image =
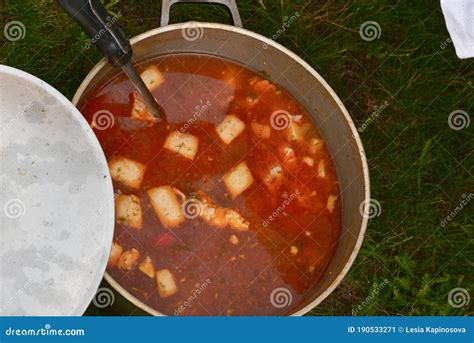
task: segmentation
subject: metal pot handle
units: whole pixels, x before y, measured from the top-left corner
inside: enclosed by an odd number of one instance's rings
[[[160,26],[165,26],[169,24],[169,20],[170,10],[171,6],[177,3],[214,3],[221,4],[227,7],[229,10],[233,20],[234,26],[242,28],[243,26],[241,18],[235,0],[162,0],[161,18],[160,22]]]

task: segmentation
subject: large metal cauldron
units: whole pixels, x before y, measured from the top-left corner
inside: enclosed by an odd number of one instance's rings
[[[200,1],[163,0],[163,7],[161,21],[162,27],[146,32],[131,39],[135,63],[161,55],[187,53],[209,54],[236,61],[258,71],[263,71],[276,83],[288,90],[308,111],[324,139],[332,156],[338,175],[342,195],[343,217],[342,232],[337,251],[325,274],[312,291],[312,296],[290,315],[303,315],[323,301],[340,283],[353,263],[362,244],[368,220],[363,214],[368,204],[370,197],[369,175],[365,154],[357,131],[351,118],[339,98],[321,76],[301,58],[276,42],[258,34],[241,28],[241,21],[234,0]],[[176,2],[217,2],[229,7],[236,26],[196,22],[168,25],[169,7]],[[104,59],[95,66],[81,84],[72,101],[78,108],[82,107],[95,88],[117,73]],[[116,290],[137,307],[153,315],[162,315],[130,294],[106,272],[105,278]]]

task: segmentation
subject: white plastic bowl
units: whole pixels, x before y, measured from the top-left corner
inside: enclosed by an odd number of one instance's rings
[[[93,132],[86,121],[70,101],[48,84],[25,72],[0,64],[0,272],[0,315],[82,315],[94,296],[105,270],[114,230],[114,204],[112,184],[104,154]]]

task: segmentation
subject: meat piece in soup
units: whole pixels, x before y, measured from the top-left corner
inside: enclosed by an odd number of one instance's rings
[[[166,118],[158,122],[150,115],[140,95],[136,94],[132,84],[121,73],[99,88],[81,111],[91,123],[96,111],[107,110],[114,114],[115,124],[105,129],[95,131],[108,159],[115,190],[120,195],[116,197],[116,226],[113,245],[107,270],[116,281],[135,297],[157,311],[169,315],[278,315],[291,313],[311,297],[311,290],[318,284],[336,249],[341,229],[341,208],[338,183],[334,167],[324,142],[304,108],[281,87],[250,69],[226,60],[204,55],[176,55],[150,60],[140,66],[143,79],[162,108]],[[278,289],[290,295],[283,307],[276,301]]]

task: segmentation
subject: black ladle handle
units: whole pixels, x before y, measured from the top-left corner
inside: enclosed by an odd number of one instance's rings
[[[132,57],[132,51],[131,46],[124,32],[117,22],[117,18],[110,15],[102,5],[99,0],[58,0],[59,5],[67,12],[69,16],[81,26],[91,40],[108,60],[110,64],[116,67],[121,67],[130,61]]]

